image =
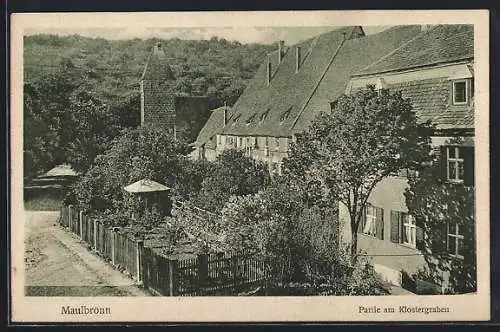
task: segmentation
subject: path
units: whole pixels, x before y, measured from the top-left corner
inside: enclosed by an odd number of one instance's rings
[[[133,281],[114,269],[88,250],[85,244],[72,235],[59,228],[57,224],[59,212],[45,211],[26,211],[25,234],[26,296],[150,296],[148,292],[134,285]]]

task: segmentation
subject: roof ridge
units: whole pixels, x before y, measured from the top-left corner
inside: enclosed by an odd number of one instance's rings
[[[376,61],[352,74],[353,77],[360,76],[367,74],[367,73],[362,74],[365,71],[369,68],[381,62],[395,53],[404,47],[418,39],[428,34],[432,31],[434,30],[441,25],[437,25],[433,27],[431,27],[431,28],[416,35],[416,36],[405,42],[398,47],[393,50],[380,58]]]
[[[143,70],[143,72],[141,76],[141,80],[144,79],[144,78],[146,74],[147,69],[151,60],[152,53],[151,52],[148,56],[145,66]]]

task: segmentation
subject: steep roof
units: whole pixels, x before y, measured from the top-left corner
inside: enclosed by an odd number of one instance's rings
[[[468,105],[453,105],[451,101],[451,82],[446,78],[434,78],[430,79],[391,84],[387,87],[392,90],[397,90],[401,91],[403,97],[411,100],[415,112],[419,120],[423,122],[429,120],[436,125],[437,129],[474,129],[474,105],[473,101]]]
[[[219,133],[237,135],[289,136],[296,132],[306,129],[314,117],[321,111],[328,111],[329,102],[343,93],[352,73],[368,65],[418,34],[421,29],[417,26],[401,26],[389,29],[375,35],[365,36],[361,27],[343,27],[315,37],[295,45],[300,47],[301,57],[300,70],[296,73],[295,69],[296,55],[296,47],[288,47],[282,60],[278,65],[278,51],[268,54],[271,63],[272,77],[269,87],[267,83],[267,59],[261,66],[240,97],[230,111],[228,123]]]
[[[428,30],[367,67],[355,73],[355,76],[367,75],[387,72],[392,71],[399,71],[419,67],[470,59],[474,57],[474,36],[473,25],[438,25]]]
[[[154,46],[152,51],[148,57],[143,73],[140,80],[171,80],[175,78],[174,73],[172,69],[169,65],[165,58],[165,54],[161,48],[161,44],[159,43]]]
[[[197,146],[201,146],[208,143],[213,137],[216,133],[221,131],[223,127],[224,117],[224,111],[227,107],[223,106],[218,108],[211,111],[212,112],[209,118],[199,133],[196,140],[194,144]]]

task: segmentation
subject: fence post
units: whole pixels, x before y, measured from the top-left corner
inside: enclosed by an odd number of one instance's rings
[[[115,250],[116,242],[116,233],[118,229],[118,227],[114,227],[112,228],[111,239],[111,251],[112,265],[115,266],[116,266],[116,248]]]
[[[97,221],[95,218],[93,221],[94,235],[93,233],[94,237],[93,241],[94,245],[94,250],[98,251],[97,250]]]
[[[71,232],[72,230],[72,207],[74,207],[70,204],[69,206],[68,204],[68,227]]]
[[[170,291],[169,295],[172,296],[176,296],[178,293],[178,287],[177,276],[178,272],[177,269],[178,265],[178,261],[176,260],[169,260],[169,289]]]
[[[79,213],[79,231],[80,239],[83,240],[83,213],[82,209]]]
[[[203,287],[206,283],[206,282],[208,275],[208,255],[206,254],[199,254],[197,258],[198,266],[198,277],[197,290],[201,295],[203,292]]]
[[[142,283],[142,278],[141,273],[142,271],[141,266],[142,268],[141,259],[142,259],[141,255],[143,247],[143,240],[137,240],[136,245],[136,268],[137,278],[137,282],[140,286]]]

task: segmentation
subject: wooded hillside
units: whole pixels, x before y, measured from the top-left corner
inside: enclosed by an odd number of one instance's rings
[[[92,80],[97,91],[105,97],[123,96],[138,92],[139,80],[153,45],[160,41],[166,54],[166,59],[172,67],[177,78],[177,92],[181,94],[206,95],[216,96],[221,102],[234,103],[244,87],[247,80],[251,78],[263,60],[266,53],[274,49],[272,45],[251,44],[245,45],[238,42],[232,42],[214,37],[209,40],[188,40],[174,39],[166,40],[156,39],[108,40],[100,38],[89,38],[76,35],[63,37],[52,35],[25,36],[24,43],[25,82],[31,82],[59,69],[62,60],[69,60]]]
[[[265,56],[275,46],[254,44],[247,45],[216,38],[198,41],[174,39],[169,40],[151,39],[116,40],[112,41],[99,38],[88,38],[76,35],[63,37],[51,35],[35,35],[24,37],[24,162],[25,176],[30,177],[45,171],[61,163],[68,163],[77,171],[84,172],[92,165],[94,158],[106,149],[110,141],[119,135],[124,129],[136,127],[140,121],[140,106],[139,81],[152,48],[157,42],[161,42],[167,58],[176,76],[175,92],[180,95],[207,95],[215,98],[218,104],[233,104],[245,88],[246,83],[259,67]]]

